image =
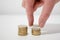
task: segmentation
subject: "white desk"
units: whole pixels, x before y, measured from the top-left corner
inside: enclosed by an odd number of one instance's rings
[[[27,24],[27,20],[26,16],[22,15],[0,15],[0,40],[60,40],[60,33],[50,34],[43,35],[37,36],[28,35],[26,36],[20,36],[16,35],[18,34],[18,25],[21,24]],[[60,29],[60,27],[55,27],[54,29],[54,25],[59,26],[60,26],[59,23],[60,25],[60,18],[59,20],[60,16],[51,16],[48,20],[46,24],[50,24],[50,26],[48,25],[50,27],[44,27],[44,29],[48,29],[47,28],[52,30],[53,28],[56,32],[56,30],[59,31],[60,31],[60,30],[57,29]],[[20,20],[20,18],[21,18],[21,19]],[[23,21],[23,19],[24,19],[24,20]],[[35,21],[36,21],[36,20],[35,19]],[[52,27],[51,28],[51,26],[52,26]]]

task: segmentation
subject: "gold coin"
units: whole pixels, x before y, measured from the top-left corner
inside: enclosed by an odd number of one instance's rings
[[[27,35],[27,26],[25,25],[19,25],[18,28],[18,34],[19,36],[23,36]]]

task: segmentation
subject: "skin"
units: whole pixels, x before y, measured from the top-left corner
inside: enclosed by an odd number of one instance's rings
[[[50,15],[53,8],[55,4],[59,2],[60,0],[23,0],[22,5],[26,10],[27,14],[28,22],[29,22],[29,26],[32,26],[34,21],[34,17],[33,14],[36,10],[37,8],[43,6],[43,8],[40,16],[39,17],[38,23],[41,28],[44,27],[45,24]]]

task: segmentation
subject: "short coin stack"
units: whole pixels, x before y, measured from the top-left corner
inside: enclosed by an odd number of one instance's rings
[[[27,26],[25,25],[19,25],[18,28],[18,35],[21,36],[26,36],[27,34]]]
[[[39,26],[37,25],[33,25],[32,30],[32,35],[37,36],[41,34],[41,31]]]

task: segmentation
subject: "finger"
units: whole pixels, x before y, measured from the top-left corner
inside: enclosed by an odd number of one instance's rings
[[[37,3],[34,8],[34,11],[37,11],[35,10],[43,5],[43,1],[42,3]]]
[[[25,0],[22,1],[22,5],[25,9]]]
[[[30,26],[34,25],[33,24],[34,19],[33,14],[33,2],[35,1],[31,0],[26,0],[26,8],[27,14],[29,25]]]
[[[54,6],[54,5],[53,1],[51,4],[51,1],[46,1],[44,4],[43,8],[42,13],[39,19],[39,23],[40,27],[43,27],[47,20]]]
[[[36,0],[36,2],[34,4],[34,10],[35,12],[37,8],[42,6],[44,2],[40,0],[41,1]]]

